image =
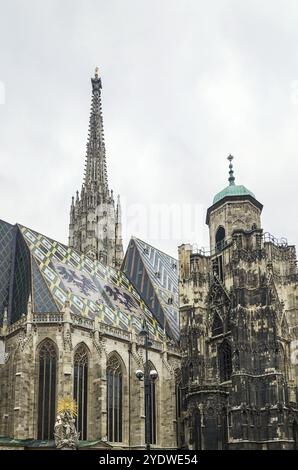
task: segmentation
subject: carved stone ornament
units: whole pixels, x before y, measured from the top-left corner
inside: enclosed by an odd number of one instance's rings
[[[72,351],[73,348],[72,343],[72,337],[71,332],[70,330],[66,330],[63,336],[64,349],[70,351]]]
[[[65,411],[65,412],[58,414],[57,417],[54,429],[54,435],[56,447],[57,449],[66,450],[73,450],[77,449],[78,443],[79,434],[76,429],[75,424],[75,420],[69,411]]]

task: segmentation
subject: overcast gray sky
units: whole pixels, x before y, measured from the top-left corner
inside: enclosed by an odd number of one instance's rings
[[[120,193],[124,204],[125,242],[132,232],[175,256],[178,242],[196,242],[199,246],[208,244],[205,215],[215,193],[226,187],[228,174],[227,154],[234,154],[236,182],[247,186],[264,205],[263,228],[278,237],[286,236],[291,244],[297,243],[298,220],[296,214],[296,194],[298,171],[298,2],[282,0],[252,1],[146,0],[80,0],[6,1],[0,0],[0,96],[5,94],[5,101],[0,107],[0,218],[12,223],[19,222],[62,242],[67,242],[71,196],[81,187],[90,107],[91,89],[90,79],[96,65],[100,67],[103,84],[103,106],[109,183],[116,193]],[[161,203],[167,207],[173,204],[196,213],[196,235],[182,233],[177,224],[177,236],[152,236],[145,225],[136,227],[136,219],[131,216],[136,203],[149,215],[151,206]]]

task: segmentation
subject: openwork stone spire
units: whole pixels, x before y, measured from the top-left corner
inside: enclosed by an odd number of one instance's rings
[[[98,67],[96,67],[94,76],[91,80],[92,86],[92,93],[91,110],[89,124],[89,131],[87,145],[86,159],[84,181],[84,185],[87,190],[91,188],[102,195],[103,199],[105,199],[108,191],[108,187],[106,163],[106,156],[104,136],[101,95],[102,85]]]
[[[106,157],[101,100],[101,93],[102,85],[98,67],[96,67],[94,77],[91,78],[92,88],[92,98],[86,156],[85,172],[81,192],[77,191],[71,202],[69,232],[69,246],[82,252],[91,258],[99,260],[104,264],[116,268],[121,268],[123,253],[120,200],[115,204],[113,191],[108,188],[106,164]]]

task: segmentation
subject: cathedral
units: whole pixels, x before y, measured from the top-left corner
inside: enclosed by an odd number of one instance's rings
[[[295,247],[263,231],[261,224],[262,205],[246,187],[235,183],[233,157],[229,156],[229,185],[215,196],[206,216],[210,237],[210,247],[207,251],[185,243],[178,248],[178,259],[173,258],[147,242],[132,236],[125,253],[123,249],[120,200],[109,187],[101,101],[102,81],[97,67],[91,82],[91,107],[82,187],[71,200],[68,246],[26,226],[0,221],[0,449],[55,448],[54,431],[59,400],[67,398],[75,400],[77,407],[75,425],[79,435],[78,449],[164,449],[221,450],[296,449],[298,438],[297,388],[298,295],[296,289],[298,279]],[[151,371],[148,389],[142,379],[145,370]]]
[[[37,447],[55,448],[54,433],[58,401],[67,397],[73,398],[77,405],[76,427],[79,434],[79,448],[128,449],[142,449],[145,445],[145,397],[144,382],[137,378],[136,371],[144,371],[146,354],[143,332],[145,326],[149,336],[149,369],[155,373],[150,385],[147,414],[151,448],[177,448],[177,395],[180,373],[178,292],[178,261],[139,239],[132,238],[124,260],[121,230],[120,197],[115,204],[113,192],[108,186],[101,100],[102,82],[97,68],[91,81],[92,93],[85,173],[81,190],[71,202],[68,246],[24,226],[0,221],[0,350],[2,354],[0,368],[0,449],[29,449]]]

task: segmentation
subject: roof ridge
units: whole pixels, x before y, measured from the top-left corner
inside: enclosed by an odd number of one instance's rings
[[[143,240],[137,237],[133,236],[131,238],[135,240],[137,240],[147,245],[155,250],[172,259],[178,262],[178,258],[176,258],[157,248],[146,241]]]

